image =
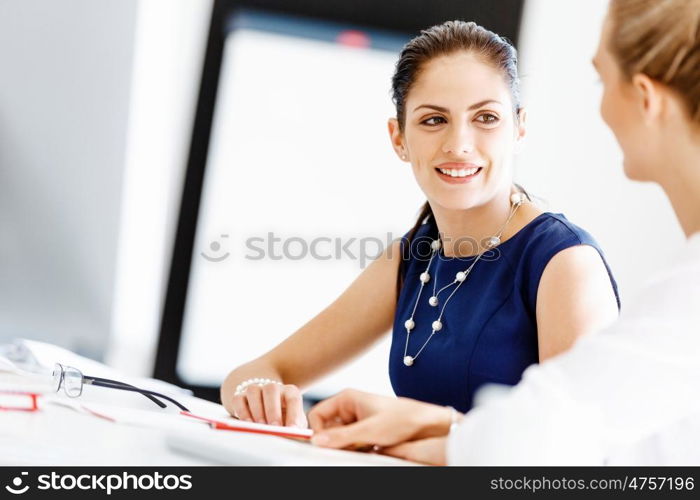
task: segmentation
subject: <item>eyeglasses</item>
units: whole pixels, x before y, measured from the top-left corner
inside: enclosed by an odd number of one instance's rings
[[[69,397],[74,398],[81,396],[84,384],[140,393],[162,408],[168,407],[159,398],[167,400],[182,410],[190,412],[187,408],[173,399],[165,395],[153,391],[141,389],[129,384],[113,380],[85,375],[77,368],[66,366],[56,362],[52,375],[53,379],[53,387],[57,393],[63,386],[65,394]]]

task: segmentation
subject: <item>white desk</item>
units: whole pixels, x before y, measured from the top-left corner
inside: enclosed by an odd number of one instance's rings
[[[158,427],[116,423],[66,407],[40,402],[41,411],[32,412],[0,411],[0,465],[147,466],[232,465],[410,465],[406,462],[388,457],[336,450],[321,449],[308,444],[278,437],[210,429],[206,424],[195,422],[177,414],[174,409],[163,410],[138,394],[98,387],[86,386],[82,398],[65,400],[72,403],[127,405],[157,419],[165,416],[163,425]],[[210,416],[224,415],[222,406],[190,396],[174,396],[178,400],[194,413]]]
[[[41,397],[39,403],[40,410],[35,412],[0,411],[0,465],[43,465],[47,466],[74,465],[124,466],[243,465],[411,465],[404,461],[378,455],[317,448],[307,443],[273,436],[211,429],[207,424],[179,414],[179,410],[171,404],[163,410],[139,393],[86,385],[80,398],[70,398],[50,392]],[[35,363],[49,373],[55,362],[76,367],[89,375],[115,379],[171,396],[196,415],[222,420],[230,418],[222,406],[197,398],[172,392],[178,389],[158,381],[131,379],[105,365],[76,355],[58,346],[21,339],[25,356],[29,351]],[[37,381],[36,392],[51,390],[50,376],[34,376],[18,370],[8,359],[0,365],[0,389],[27,390],[31,388],[30,379]],[[86,412],[79,407],[85,406],[114,418],[116,423]]]

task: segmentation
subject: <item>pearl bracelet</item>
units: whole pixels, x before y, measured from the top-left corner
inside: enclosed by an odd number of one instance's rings
[[[248,386],[255,385],[262,387],[269,384],[274,384],[283,385],[280,381],[275,380],[266,378],[249,378],[238,384],[233,395],[236,396],[243,394]]]

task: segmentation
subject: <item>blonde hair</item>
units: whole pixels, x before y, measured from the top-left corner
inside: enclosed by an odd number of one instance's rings
[[[692,121],[700,123],[700,0],[610,0],[610,13],[612,25],[609,49],[615,57],[625,77],[629,79],[635,74],[641,73],[668,86],[677,92],[685,103]]]

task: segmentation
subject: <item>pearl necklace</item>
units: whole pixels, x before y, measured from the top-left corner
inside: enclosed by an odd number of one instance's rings
[[[525,195],[521,193],[515,193],[510,197],[511,209],[507,219],[496,235],[489,238],[485,244],[486,248],[479,253],[466,270],[457,272],[452,282],[437,291],[437,269],[433,289],[433,293],[428,302],[430,306],[435,307],[439,305],[438,294],[456,284],[456,286],[445,301],[436,320],[432,322],[432,332],[414,356],[408,355],[408,346],[411,331],[417,326],[414,317],[424,286],[432,279],[429,272],[433,259],[442,246],[439,238],[431,242],[431,256],[425,271],[419,275],[421,286],[410,317],[404,324],[407,332],[403,360],[404,366],[411,367],[434,335],[441,330],[443,325],[442,320],[447,304],[467,278],[476,264],[486,252],[500,244],[502,234],[520,206],[525,200]]]

